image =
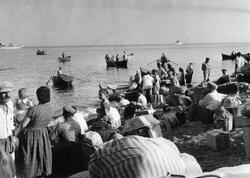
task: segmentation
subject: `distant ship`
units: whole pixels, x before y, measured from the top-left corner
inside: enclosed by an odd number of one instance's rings
[[[175,43],[179,45],[182,45],[183,43],[181,41],[177,40]]]
[[[11,43],[7,46],[1,43],[0,44],[0,49],[20,49],[24,47],[25,46],[20,46],[14,45]]]

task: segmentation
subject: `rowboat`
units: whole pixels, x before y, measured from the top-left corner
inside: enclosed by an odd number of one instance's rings
[[[35,54],[40,55],[45,55],[46,53],[46,51],[44,50],[41,51],[39,50],[35,52],[37,53]]]
[[[229,55],[221,53],[222,57],[222,60],[235,60],[236,59],[236,55]]]
[[[126,60],[112,61],[111,60],[107,61],[106,60],[107,66],[107,68],[111,67],[122,68],[127,68],[127,64],[128,60],[126,58]]]
[[[66,62],[71,60],[71,56],[68,56],[64,57],[58,57],[58,62]]]
[[[62,74],[58,76],[54,76],[52,77],[53,85],[58,88],[64,88],[71,87],[72,85],[72,84],[74,77],[72,76],[70,76]]]
[[[0,49],[4,49],[8,50],[19,49],[23,48],[23,46],[4,46],[0,47]]]

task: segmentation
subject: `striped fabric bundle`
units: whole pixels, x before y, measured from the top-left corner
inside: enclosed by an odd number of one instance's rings
[[[100,146],[100,148],[93,154],[89,163],[89,172],[92,178],[141,178],[139,177],[147,178],[151,178],[167,176],[170,174],[181,175],[185,175],[185,165],[183,161],[180,156],[180,152],[174,143],[161,137],[157,138],[148,138],[137,136],[128,136],[123,138],[107,142]]]

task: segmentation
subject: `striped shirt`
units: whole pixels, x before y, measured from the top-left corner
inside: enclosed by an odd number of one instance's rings
[[[159,177],[166,176],[170,174],[185,175],[185,164],[181,158],[180,153],[177,147],[172,142],[161,137],[155,138],[148,138],[132,135],[134,136],[127,136],[120,139],[116,139],[105,143],[101,145],[99,149],[92,155],[90,160],[88,169],[90,174],[92,178],[127,178],[150,177]]]

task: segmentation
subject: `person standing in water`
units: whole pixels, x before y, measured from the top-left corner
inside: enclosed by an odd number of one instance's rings
[[[210,58],[207,57],[205,60],[206,61],[202,64],[203,78],[204,79],[203,82],[208,82],[210,79],[209,80],[210,76],[211,68],[209,63],[210,59]]]
[[[186,75],[185,76],[187,86],[188,85],[192,82],[193,70],[193,64],[194,63],[190,62],[187,67],[186,70]]]

